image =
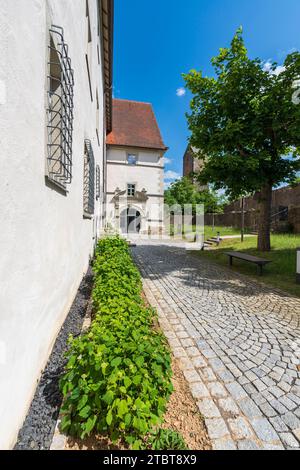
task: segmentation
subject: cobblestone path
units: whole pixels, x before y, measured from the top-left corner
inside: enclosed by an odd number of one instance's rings
[[[160,322],[174,354],[178,358],[193,395],[204,418],[214,449],[300,449],[300,300],[263,286],[245,277],[234,273],[187,252],[183,247],[146,242],[139,242],[132,252],[142,274],[146,296],[151,304],[158,309]]]

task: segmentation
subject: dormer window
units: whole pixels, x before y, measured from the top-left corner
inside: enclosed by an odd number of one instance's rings
[[[137,155],[135,154],[128,154],[127,157],[127,163],[130,165],[136,165],[137,163]]]

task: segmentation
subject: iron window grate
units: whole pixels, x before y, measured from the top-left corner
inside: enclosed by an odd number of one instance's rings
[[[48,77],[48,100],[47,117],[48,143],[47,166],[47,177],[52,181],[65,188],[66,185],[71,183],[72,177],[72,146],[73,124],[73,106],[74,72],[71,66],[71,60],[68,54],[68,46],[64,40],[64,32],[62,28],[53,24],[49,31],[50,33],[49,57],[48,68],[49,72]]]
[[[84,162],[84,177],[83,200],[83,205],[84,215],[89,217],[94,214],[95,200],[95,163],[93,151],[90,139],[85,139]]]
[[[98,164],[96,167],[96,200],[100,199],[100,168]]]

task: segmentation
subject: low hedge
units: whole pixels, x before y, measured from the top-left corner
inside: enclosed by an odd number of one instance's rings
[[[65,375],[61,379],[60,384],[64,399],[62,411],[63,417],[60,428],[71,435],[83,438],[93,432],[108,436],[114,441],[122,439],[135,450],[143,447],[143,437],[162,421],[168,399],[172,391],[170,354],[164,337],[152,326],[156,314],[154,310],[145,306],[141,295],[142,289],[141,277],[131,258],[127,243],[118,237],[102,239],[97,247],[93,269],[95,277],[92,296],[95,315],[89,332],[76,339],[71,338]]]

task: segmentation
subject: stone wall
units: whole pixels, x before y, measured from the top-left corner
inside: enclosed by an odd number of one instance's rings
[[[300,183],[294,187],[289,186],[282,188],[273,191],[272,198],[272,230],[279,232],[291,231],[295,233],[300,233]],[[205,214],[205,224],[212,225],[214,220],[215,225],[236,227],[241,229],[241,201],[239,200],[226,206],[223,214],[218,214],[214,215],[210,214]],[[256,194],[253,196],[245,199],[245,227],[252,230],[256,230],[259,216],[258,203],[259,196]],[[285,213],[285,208],[288,211]]]

